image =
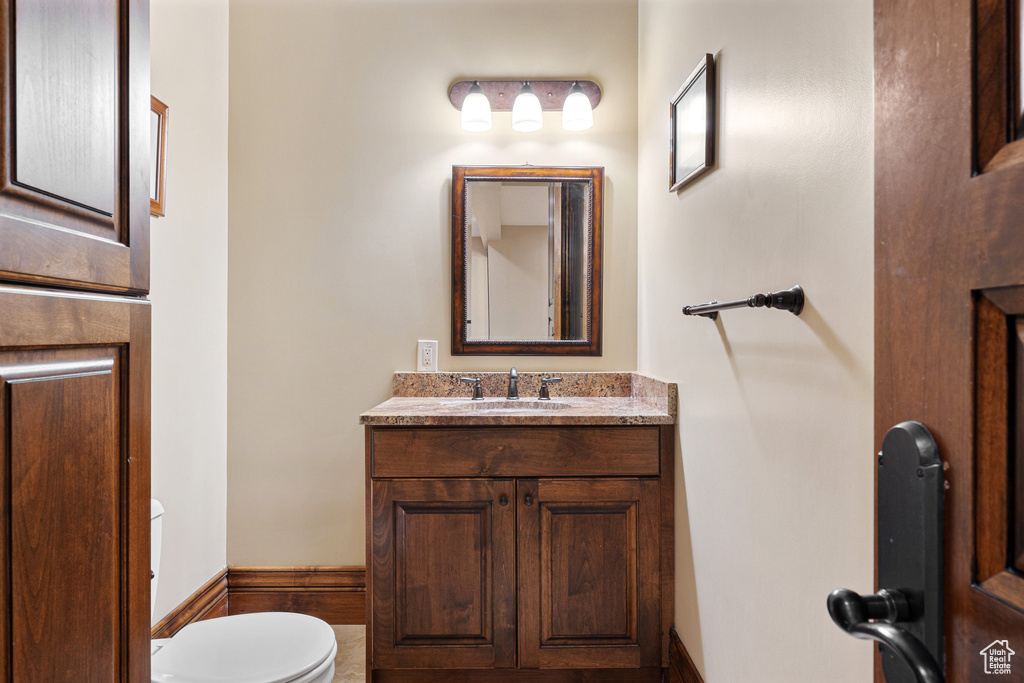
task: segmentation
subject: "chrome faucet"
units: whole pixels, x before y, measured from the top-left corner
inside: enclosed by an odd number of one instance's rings
[[[518,374],[516,369],[514,366],[510,369],[509,376],[509,380],[507,400],[518,400],[519,398],[517,384]]]

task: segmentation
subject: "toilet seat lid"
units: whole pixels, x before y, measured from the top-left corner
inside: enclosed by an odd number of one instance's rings
[[[331,654],[336,641],[333,629],[320,619],[301,614],[272,612],[237,615],[211,619],[190,624],[177,633],[152,659],[152,682],[159,683],[282,683],[293,680],[317,667]]]

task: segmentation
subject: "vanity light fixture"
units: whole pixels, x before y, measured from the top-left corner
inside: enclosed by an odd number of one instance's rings
[[[464,130],[479,132],[489,130],[492,126],[490,105],[478,81],[474,81],[463,103],[461,115],[461,126]]]
[[[600,102],[602,94],[597,82],[583,80],[568,80],[562,81],[521,79],[502,81],[468,80],[455,82],[449,89],[449,98],[452,106],[461,111],[462,128],[471,131],[485,131],[491,128],[491,112],[512,112],[512,128],[518,131],[528,132],[541,129],[543,122],[542,111],[561,111],[563,128],[572,131],[585,130],[593,126],[593,110]]]
[[[562,126],[564,130],[577,131],[587,130],[593,126],[593,114],[591,103],[578,82],[574,82],[562,107]]]
[[[524,82],[514,102],[512,110],[512,129],[521,132],[533,132],[541,129],[543,125],[542,108],[539,100],[528,82]]]

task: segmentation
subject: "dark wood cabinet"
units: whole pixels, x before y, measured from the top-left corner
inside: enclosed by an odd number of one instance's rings
[[[373,585],[375,665],[390,668],[498,668],[515,666],[515,507],[509,503],[514,495],[514,480],[381,480],[373,483],[374,518]]]
[[[627,480],[609,479],[579,480],[543,479],[518,481],[517,512],[518,519],[519,665],[523,668],[634,668],[659,665],[659,596],[658,482],[654,480]]]
[[[0,683],[31,681],[149,682],[150,304],[142,298],[149,286],[148,118],[149,114],[149,16],[147,0],[0,1],[0,397],[0,628]]]
[[[368,517],[368,670],[373,681],[534,680],[538,669],[548,670],[545,680],[635,681],[660,680],[672,607],[671,490],[665,490],[660,463],[671,473],[670,431],[655,427],[517,427],[513,428],[367,427]],[[612,462],[628,475],[641,471],[648,476],[613,476]],[[546,460],[533,451],[552,450]],[[435,478],[422,478],[432,469]]]
[[[0,5],[0,40],[2,44],[0,116],[3,134],[0,138],[0,280],[120,292],[146,292],[149,287],[149,0],[81,0],[74,2],[41,2],[37,0],[1,0]]]
[[[26,681],[149,681],[149,447],[150,307],[148,302],[0,286],[0,488],[0,586],[0,643],[0,681],[7,683]]]

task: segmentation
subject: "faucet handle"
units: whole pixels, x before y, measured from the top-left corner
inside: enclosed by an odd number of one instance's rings
[[[550,400],[548,385],[551,384],[561,382],[563,378],[557,377],[551,378],[541,378],[541,386],[538,400]]]
[[[484,400],[482,389],[481,378],[462,377],[460,381],[465,383],[474,385],[474,392],[471,400]]]

